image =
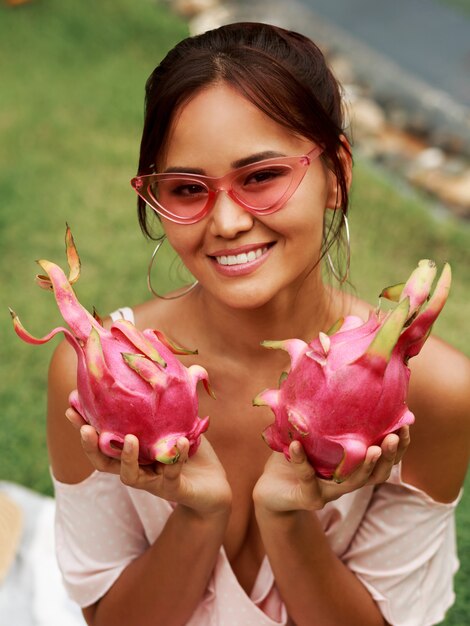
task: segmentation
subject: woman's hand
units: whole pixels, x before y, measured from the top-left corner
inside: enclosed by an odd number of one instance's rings
[[[409,429],[407,425],[396,434],[387,435],[380,446],[372,446],[368,448],[364,462],[341,483],[317,477],[313,468],[308,461],[300,441],[293,441],[288,449],[292,460],[288,461],[283,454],[275,452],[271,455],[260,478],[254,488],[253,497],[256,506],[272,512],[285,512],[299,510],[318,510],[323,508],[325,504],[366,485],[379,484],[387,480],[390,475],[393,465],[400,461],[409,444]]]
[[[144,490],[157,496],[187,507],[204,516],[227,512],[231,504],[231,489],[226,477],[225,472],[212,447],[205,437],[201,437],[201,443],[196,453],[188,461],[189,441],[184,437],[179,438],[177,445],[180,455],[176,463],[169,465],[156,462],[151,465],[142,466],[138,464],[139,444],[137,437],[130,434],[126,435],[120,459],[113,459],[103,454],[99,448],[97,431],[90,425],[74,410],[69,408],[66,413],[67,418],[80,431],[83,449],[91,463],[97,470],[119,475],[125,485]]]

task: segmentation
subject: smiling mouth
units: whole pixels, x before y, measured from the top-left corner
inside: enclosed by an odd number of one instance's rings
[[[226,255],[218,256],[214,257],[218,264],[224,266],[239,265],[243,265],[254,261],[258,259],[262,256],[268,252],[268,246],[264,246],[255,250],[251,250],[248,252],[235,255]]]

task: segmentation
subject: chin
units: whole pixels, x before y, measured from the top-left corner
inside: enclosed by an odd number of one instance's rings
[[[220,302],[233,309],[250,311],[254,311],[264,307],[272,303],[278,292],[271,291],[265,283],[261,289],[260,286],[229,288],[216,290],[213,294]]]

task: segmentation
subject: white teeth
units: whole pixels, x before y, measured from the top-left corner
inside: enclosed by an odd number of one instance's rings
[[[217,262],[222,265],[238,265],[245,264],[254,260],[260,257],[267,252],[268,248],[264,247],[256,250],[257,251],[252,250],[247,253],[242,253],[238,255],[234,255],[222,256],[216,257]]]

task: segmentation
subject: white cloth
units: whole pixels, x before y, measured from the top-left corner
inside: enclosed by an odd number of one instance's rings
[[[67,596],[55,554],[54,528],[55,500],[16,484],[7,482],[0,482],[0,490],[8,494],[23,510],[23,528],[21,540],[16,557],[4,582],[0,587],[0,625],[5,626],[86,626],[79,607]]]
[[[377,488],[365,487],[330,503],[317,514],[333,550],[364,584],[378,604],[386,620],[394,626],[426,626],[439,623],[454,600],[453,576],[458,566],[455,543],[454,512],[457,503],[443,504],[434,501],[424,493],[401,481],[399,467],[395,467],[390,480]],[[54,480],[57,503],[57,546],[59,562],[70,594],[81,606],[87,606],[102,597],[127,565],[153,543],[161,532],[173,508],[169,502],[123,485],[118,476],[95,472],[83,482],[75,485],[64,484]],[[239,584],[223,549],[221,549],[210,583],[188,626],[232,626],[236,623],[257,626],[287,625],[287,616],[267,558],[263,562],[253,592],[249,597]]]

